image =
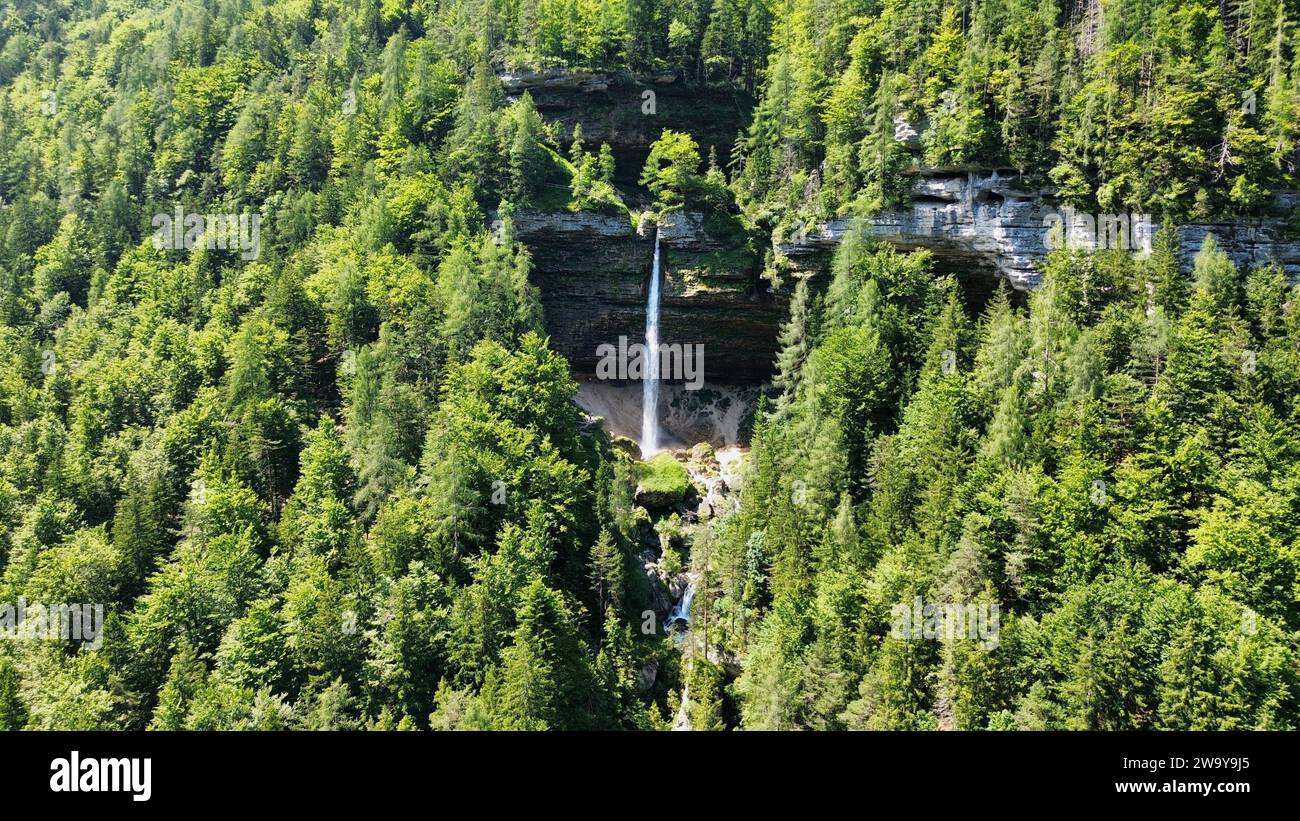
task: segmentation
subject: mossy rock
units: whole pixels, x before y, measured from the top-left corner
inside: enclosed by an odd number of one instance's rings
[[[636,503],[652,510],[660,510],[668,508],[682,501],[690,487],[690,480],[686,469],[669,453],[661,453],[649,461],[641,463],[637,469],[638,486],[636,492]]]
[[[639,461],[641,457],[641,453],[639,445],[633,440],[624,436],[615,436],[611,442],[612,447],[623,452],[632,459]]]

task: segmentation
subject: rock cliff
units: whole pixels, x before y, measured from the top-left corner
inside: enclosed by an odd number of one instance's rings
[[[864,229],[904,250],[930,248],[940,270],[959,274],[974,305],[1004,277],[1019,291],[1032,290],[1039,282],[1038,266],[1052,243],[1051,224],[1067,212],[1051,188],[1031,182],[1014,171],[930,169],[916,173],[908,204],[864,219]],[[661,342],[704,345],[704,379],[711,385],[754,385],[770,377],[778,330],[786,315],[789,288],[772,293],[760,275],[761,257],[740,225],[695,213],[675,213],[662,228],[663,283]],[[516,216],[517,235],[532,250],[534,279],[539,288],[553,345],[568,357],[579,380],[594,377],[599,345],[641,341],[644,330],[646,289],[653,253],[653,231],[639,231],[626,215],[523,212]],[[747,124],[748,102],[728,92],[687,87],[671,74],[638,77],[557,69],[503,74],[501,80],[508,96],[530,93],[543,116],[563,135],[580,123],[589,149],[608,141],[615,153],[618,179],[625,190],[633,185],[653,142],[666,127],[692,133],[704,153],[714,149],[724,165],[736,137]],[[1300,194],[1279,195],[1269,215],[1224,222],[1186,224],[1176,228],[1179,260],[1187,268],[1207,233],[1241,266],[1278,261],[1294,281],[1300,278],[1300,237],[1292,226]],[[797,271],[815,275],[815,285],[825,286],[834,249],[849,228],[848,218],[796,228],[772,249]],[[1142,215],[1130,214],[1132,243],[1144,244],[1159,227],[1159,215],[1150,215],[1150,230],[1138,231]],[[898,139],[907,144],[917,129],[900,122]]]
[[[1049,251],[1053,223],[1068,221],[1069,211],[1057,200],[1051,188],[1030,185],[1016,172],[960,172],[933,170],[917,174],[908,207],[885,210],[863,221],[864,230],[905,250],[931,248],[941,269],[961,274],[1005,277],[1017,290],[1030,290],[1039,284],[1037,265]],[[1253,266],[1276,260],[1294,280],[1300,277],[1300,238],[1289,224],[1300,197],[1292,192],[1278,195],[1271,215],[1219,222],[1190,223],[1176,227],[1179,263],[1188,268],[1206,235],[1213,233],[1221,248],[1240,266]],[[796,227],[790,240],[773,246],[799,270],[813,273],[826,270],[834,248],[850,225],[844,218],[814,225]],[[1136,225],[1144,215],[1129,214],[1121,216]],[[1159,215],[1150,215],[1153,230],[1159,230]],[[1091,224],[1100,224],[1105,218],[1099,214],[1091,218]]]
[[[621,335],[631,343],[644,341],[646,288],[653,261],[653,228],[640,233],[626,217],[591,214],[521,212],[515,216],[516,234],[533,255],[533,281],[538,287],[552,344],[571,361],[575,375],[583,380],[595,376],[598,346],[617,343]],[[786,304],[766,291],[752,253],[712,234],[700,214],[672,214],[661,230],[663,272],[660,337],[663,344],[704,345],[704,379],[709,383],[754,384],[769,377],[776,347],[776,330],[784,318]]]

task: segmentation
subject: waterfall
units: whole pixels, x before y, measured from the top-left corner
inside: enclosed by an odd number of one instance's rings
[[[643,460],[651,458],[658,451],[658,422],[657,415],[659,368],[659,342],[660,260],[660,241],[658,229],[656,228],[652,271],[648,291],[646,314],[645,348],[642,365],[643,395],[641,448]]]
[[[695,588],[694,581],[690,581],[680,600],[671,609],[665,621],[665,631],[671,630],[672,626],[679,620],[689,623]]]

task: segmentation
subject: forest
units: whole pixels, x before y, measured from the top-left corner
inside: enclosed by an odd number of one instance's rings
[[[1300,287],[1280,263],[1240,264],[1210,236],[1189,254],[1175,243],[1177,225],[1299,220],[1280,195],[1300,184],[1300,2],[1289,0],[0,0],[0,712],[0,730],[944,730],[1296,729],[1300,724]],[[701,463],[718,467],[708,443],[655,457],[601,428],[575,402],[582,377],[552,341],[535,274],[539,261],[515,229],[526,214],[585,215],[644,227],[683,209],[703,214],[786,310],[728,503],[708,518],[685,506]],[[907,202],[919,169],[1005,170],[1035,181],[1082,211],[1155,213],[1162,227],[1150,252],[1057,250],[1040,260],[1041,284],[1027,295],[1002,284],[980,301],[965,292],[973,272],[946,270],[928,249],[898,250],[859,221]],[[641,88],[722,101],[741,125],[721,147],[680,123],[655,121],[643,156],[555,121],[519,77],[612,77],[629,118],[652,118]],[[900,633],[899,605],[958,604],[995,616],[996,641]],[[24,640],[15,615],[40,604],[102,607],[95,642]],[[834,219],[851,221],[823,271],[804,277],[777,250],[803,226]],[[689,621],[671,622],[657,602],[672,578],[690,578]]]

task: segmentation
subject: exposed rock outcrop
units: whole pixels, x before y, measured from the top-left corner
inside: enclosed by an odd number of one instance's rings
[[[1017,290],[1029,290],[1037,286],[1040,276],[1037,266],[1049,251],[1051,227],[1066,212],[1052,188],[1028,184],[1018,173],[993,171],[981,172],[926,171],[918,174],[912,188],[910,207],[885,210],[862,221],[866,231],[903,249],[930,248],[941,268],[965,274],[986,274],[1006,277]],[[1239,266],[1252,266],[1274,261],[1282,265],[1293,280],[1300,277],[1300,238],[1290,229],[1288,216],[1300,203],[1300,195],[1285,193],[1278,196],[1271,215],[1222,222],[1192,223],[1176,227],[1179,264],[1188,268],[1206,235],[1213,233],[1219,245]],[[850,225],[847,217],[796,230],[791,241],[774,245],[776,251],[791,261],[795,268],[808,272],[826,271],[831,254]],[[1152,215],[1155,230],[1159,229],[1159,215]],[[1136,221],[1141,215],[1127,215]]]
[[[639,692],[647,692],[652,689],[656,681],[659,667],[659,663],[657,659],[652,657],[638,672],[636,678],[636,686]]]
[[[654,242],[652,229],[641,237],[628,217],[591,214],[521,212],[515,216],[515,234],[532,251],[533,280],[538,287],[553,345],[569,359],[576,375],[587,380],[595,376],[600,345],[617,345],[621,335],[631,344],[644,340],[646,287],[652,264]],[[752,255],[712,236],[701,215],[676,213],[664,223],[661,250],[664,266],[661,306],[660,340],[663,344],[703,345],[703,377],[708,383],[755,384],[769,378],[776,350],[776,331],[785,315],[786,303],[765,292]]]
[[[669,384],[661,387],[659,398],[660,445],[673,449],[702,441],[720,449],[748,441],[748,429],[758,398],[758,385],[726,385],[706,382],[700,390],[692,391],[680,384]],[[642,392],[640,384],[587,381],[579,384],[577,403],[587,413],[599,418],[607,431],[614,436],[636,439],[641,432]]]
[[[508,71],[498,76],[508,96],[519,95],[526,91],[530,93],[573,91],[590,92],[607,90],[611,82],[609,75],[589,71],[563,68],[545,68]]]

